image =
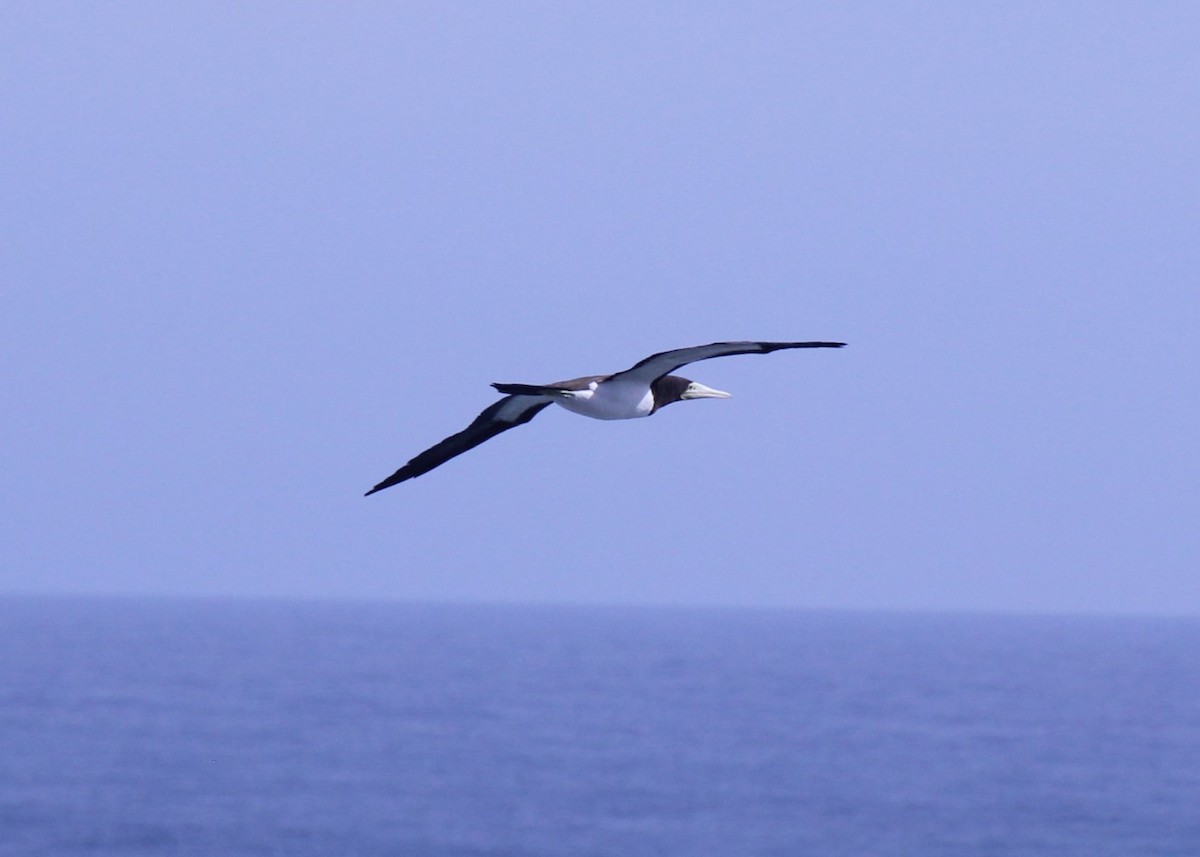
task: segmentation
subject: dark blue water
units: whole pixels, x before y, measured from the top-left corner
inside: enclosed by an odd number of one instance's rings
[[[1175,855],[1200,855],[1200,621],[1024,618],[782,612],[5,599],[0,608],[0,855],[559,855],[563,857],[665,855],[852,855],[862,857],[965,855]]]

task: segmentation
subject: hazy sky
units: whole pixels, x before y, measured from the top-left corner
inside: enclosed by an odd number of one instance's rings
[[[16,2],[0,5],[1,444],[0,591],[281,595],[427,599],[1200,613],[1200,6],[1194,3],[86,3]],[[724,339],[844,339],[848,348],[710,360],[683,372],[735,398],[679,404],[648,420],[605,423],[554,410],[425,476],[364,500],[362,492],[428,445],[463,427],[495,397],[490,381],[539,382],[622,369],[654,351]]]

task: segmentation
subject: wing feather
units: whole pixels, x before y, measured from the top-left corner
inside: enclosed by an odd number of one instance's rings
[[[549,398],[541,396],[511,395],[497,401],[482,412],[466,429],[448,437],[416,456],[393,474],[370,489],[365,496],[426,473],[453,458],[512,428],[527,423],[552,402]]]
[[[801,348],[831,348],[842,347],[845,343],[835,342],[777,342],[736,341],[732,342],[720,342],[661,352],[647,357],[628,369],[611,376],[608,380],[620,379],[649,384],[687,364],[717,357],[745,354],[764,354],[779,350]]]

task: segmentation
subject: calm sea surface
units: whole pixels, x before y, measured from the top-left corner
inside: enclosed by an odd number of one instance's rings
[[[1200,622],[1187,620],[1040,618],[745,611],[23,599],[0,599],[0,855],[348,855],[634,857],[641,855],[845,855],[849,857],[1200,855]]]

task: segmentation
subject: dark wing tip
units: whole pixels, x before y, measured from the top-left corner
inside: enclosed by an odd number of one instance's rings
[[[806,348],[839,348],[843,347],[847,344],[843,342],[815,341],[805,341],[801,342],[762,342],[756,343],[760,353],[771,353],[780,350]]]
[[[413,477],[404,473],[408,466],[399,470],[391,476],[377,484],[362,496],[366,497]]]

